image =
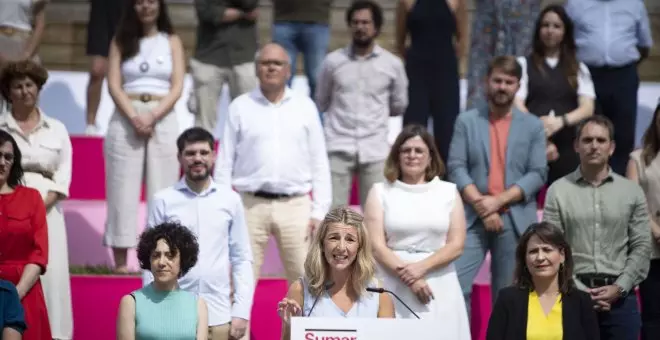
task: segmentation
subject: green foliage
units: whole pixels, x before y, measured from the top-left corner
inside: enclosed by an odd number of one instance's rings
[[[70,268],[70,274],[75,275],[94,275],[109,276],[113,275],[134,276],[140,276],[140,272],[130,272],[127,274],[118,274],[113,271],[113,268],[105,265],[71,265]]]

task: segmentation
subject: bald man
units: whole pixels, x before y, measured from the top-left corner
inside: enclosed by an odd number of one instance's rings
[[[290,283],[302,276],[308,240],[330,207],[331,201],[330,173],[323,131],[316,106],[310,97],[293,92],[286,84],[291,74],[291,66],[288,54],[280,45],[272,43],[266,45],[257,53],[256,64],[259,88],[238,97],[231,103],[220,150],[219,161],[214,174],[216,182],[229,186],[240,192],[243,201],[253,254],[254,277],[258,280],[268,240],[272,234],[277,240],[287,279]]]

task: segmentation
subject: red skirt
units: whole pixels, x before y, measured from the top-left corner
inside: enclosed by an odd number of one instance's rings
[[[38,279],[34,285],[23,298],[21,302],[25,311],[25,321],[27,325],[27,329],[23,335],[23,340],[52,340],[52,338],[48,316],[45,300],[40,280]],[[11,282],[15,285],[19,282],[24,266],[16,265],[0,264],[0,278]]]

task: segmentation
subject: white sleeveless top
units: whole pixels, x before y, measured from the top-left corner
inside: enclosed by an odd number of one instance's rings
[[[126,93],[133,94],[139,94],[166,95],[169,91],[171,87],[172,61],[172,54],[169,40],[169,36],[165,33],[161,32],[151,37],[145,37],[140,40],[140,47],[138,53],[131,58],[126,60],[122,63],[121,70],[123,78],[123,88]]]
[[[32,31],[32,5],[42,1],[43,0],[0,0],[0,26],[11,27],[29,32]]]
[[[335,304],[327,291],[322,293],[315,305],[313,304],[317,297],[310,293],[308,284],[305,278],[300,278],[303,285],[303,305],[302,312],[304,316],[315,317],[327,317],[332,318],[336,317],[351,318],[377,318],[378,316],[380,298],[378,293],[367,292],[363,292],[350,310],[346,313]],[[370,287],[378,288],[378,282],[374,279]],[[310,316],[309,313],[313,305],[315,306]]]

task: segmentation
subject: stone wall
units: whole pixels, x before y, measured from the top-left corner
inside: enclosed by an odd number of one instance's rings
[[[86,33],[89,6],[86,0],[52,0],[47,10],[47,26],[40,51],[43,61],[50,69],[67,70],[86,70],[88,66],[88,60],[85,55]],[[181,36],[186,48],[186,52],[189,57],[194,48],[195,36],[196,18],[191,4],[192,0],[169,0],[169,10],[177,31]],[[645,0],[650,14],[651,23],[656,43],[651,53],[651,57],[640,68],[640,73],[643,80],[648,81],[660,81],[660,0]],[[330,51],[348,43],[350,37],[347,33],[344,17],[344,12],[350,1],[346,0],[335,0],[331,18],[332,36],[330,44]],[[380,0],[385,10],[385,24],[379,42],[383,47],[392,48],[394,40],[394,16],[395,0]],[[259,38],[262,43],[270,41],[270,29],[272,17],[270,1],[262,1],[259,23]],[[561,2],[563,0],[543,0],[545,4]]]

